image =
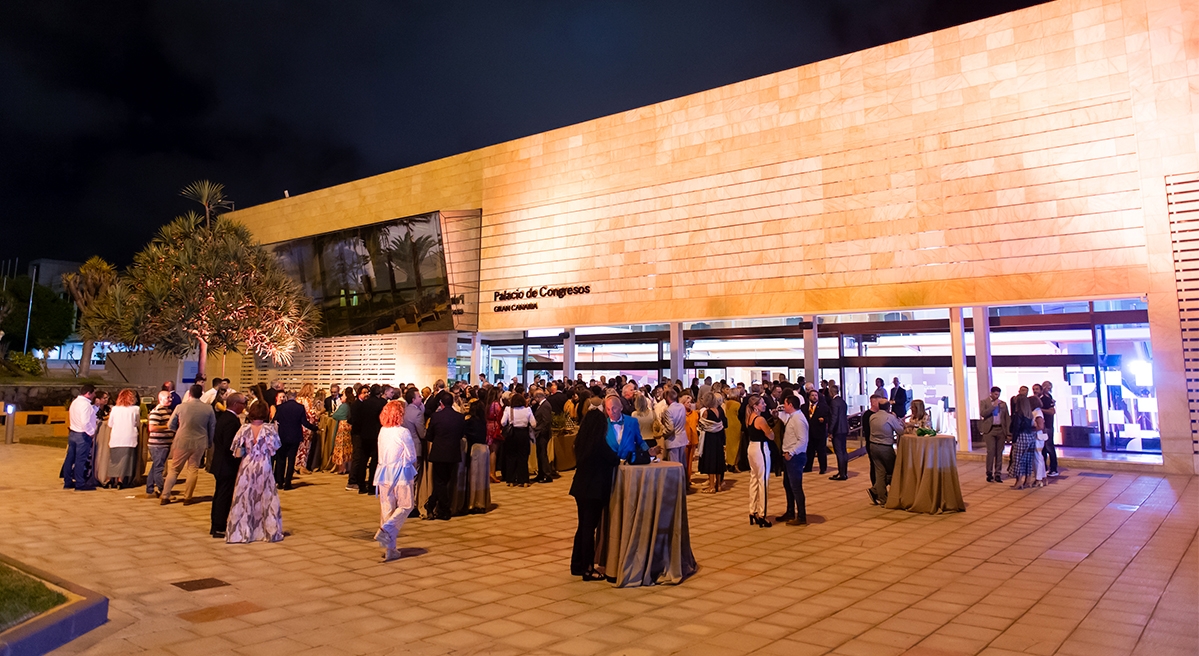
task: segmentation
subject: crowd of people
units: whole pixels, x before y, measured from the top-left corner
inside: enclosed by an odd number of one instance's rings
[[[445,521],[456,515],[489,511],[493,484],[517,487],[551,483],[560,477],[554,462],[564,459],[577,468],[569,493],[577,500],[579,521],[571,572],[588,579],[604,577],[591,566],[598,525],[610,494],[614,468],[622,462],[639,463],[658,458],[683,465],[689,492],[723,494],[727,472],[748,472],[749,523],[766,529],[779,521],[796,527],[808,523],[803,474],[828,471],[830,443],[835,460],[831,481],[848,481],[848,407],[836,382],[776,381],[749,385],[693,379],[689,386],[678,380],[642,387],[622,376],[585,381],[536,379],[527,387],[518,381],[436,382],[431,386],[366,384],[332,385],[327,392],[307,383],[288,390],[281,382],[254,385],[242,394],[229,388],[229,381],[215,377],[209,390],[197,382],[181,398],[171,382],[164,383],[147,420],[149,463],[145,494],[170,505],[177,480],[184,478],[183,504],[192,504],[199,470],[204,466],[214,477],[211,536],[233,542],[284,539],[278,492],[294,489],[296,478],[320,471],[347,476],[345,490],[379,497],[381,517],[377,537],[387,559],[397,558],[396,540],[406,518]],[[86,384],[70,407],[70,439],[63,470],[64,488],[125,487],[134,479],[140,415],[135,391],[122,390],[109,410],[106,394]],[[1013,441],[1008,470],[1018,488],[1042,484],[1046,463],[1050,476],[1056,475],[1056,455],[1042,432],[1052,431],[1053,403],[1049,383],[1022,389],[1008,404],[1000,400],[998,387],[981,404],[980,430],[987,444],[987,478],[998,482],[1004,442]],[[903,434],[929,428],[930,417],[921,399],[912,400],[896,378],[890,391],[876,378],[869,409],[862,414],[862,436],[870,463],[870,502],[885,505],[895,463],[895,445]],[[89,460],[98,421],[109,424],[107,481],[96,481]],[[768,513],[769,476],[782,476],[786,510],[772,519]],[[697,471],[704,487],[690,487]]]

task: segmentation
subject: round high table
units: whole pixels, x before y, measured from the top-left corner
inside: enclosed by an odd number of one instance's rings
[[[614,579],[616,587],[635,587],[658,584],[677,584],[696,571],[697,565],[690,546],[686,504],[687,481],[683,464],[674,462],[657,462],[645,465],[622,465],[618,468],[608,510],[604,536],[596,561],[604,565],[607,576]]]
[[[956,439],[952,436],[943,435],[929,436],[904,435],[899,438],[894,471],[886,505],[887,509],[900,509],[918,513],[937,514],[948,512],[961,512],[965,510],[956,463]]]

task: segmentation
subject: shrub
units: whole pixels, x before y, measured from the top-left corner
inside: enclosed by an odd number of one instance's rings
[[[43,371],[41,361],[34,356],[14,351],[10,351],[7,357],[8,361],[16,368],[29,375],[38,376],[42,375]]]

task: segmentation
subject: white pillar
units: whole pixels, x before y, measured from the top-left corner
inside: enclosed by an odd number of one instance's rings
[[[811,383],[819,389],[819,353],[818,348],[817,325],[818,318],[814,316],[810,317],[811,327],[806,328],[803,332],[804,365],[806,382]]]
[[[689,383],[684,379],[685,371],[685,347],[683,339],[683,324],[680,322],[670,323],[670,367],[672,379],[683,380],[684,384]]]
[[[564,353],[563,360],[563,379],[567,380],[571,380],[575,378],[576,357],[575,328],[565,329],[566,335],[563,346]]]
[[[472,334],[470,368],[470,379],[469,384],[474,385],[478,384],[478,375],[484,372],[484,368],[482,360],[482,350],[481,337],[480,333],[476,332]]]
[[[969,451],[971,447],[971,440],[968,404],[966,386],[966,360],[964,326],[961,307],[951,307],[950,312],[950,328],[954,390],[954,401],[956,425],[959,451]]]
[[[993,378],[988,307],[974,307],[972,311],[976,369],[976,380],[978,400],[988,397],[990,389],[993,385]],[[971,415],[978,408],[977,404],[972,407]]]

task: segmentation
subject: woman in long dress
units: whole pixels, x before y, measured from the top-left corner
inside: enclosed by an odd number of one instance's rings
[[[316,437],[316,432],[302,427],[303,437],[302,442],[298,448],[295,462],[300,474],[310,474],[311,471],[308,466],[309,455]],[[315,409],[314,388],[313,383],[304,383],[296,399],[305,409],[307,421],[313,425],[317,425],[317,414]]]
[[[466,512],[473,514],[486,513],[490,505],[490,479],[489,472],[490,452],[486,439],[486,420],[483,400],[475,400],[470,404],[466,430],[466,437],[468,444],[468,496]]]
[[[338,422],[335,435],[333,448],[329,465],[331,471],[337,474],[347,474],[351,459],[352,440],[351,433],[351,427],[348,421],[349,415],[353,400],[353,388],[348,386],[343,393],[343,398],[341,403],[330,417]]]
[[[381,428],[378,437],[378,465],[374,480],[381,511],[380,527],[374,538],[385,548],[384,562],[398,559],[401,555],[395,546],[399,531],[415,506],[414,495],[415,463],[418,456],[411,432],[403,426],[406,403],[402,400],[396,399],[387,403],[380,415]]]
[[[509,434],[504,440],[504,480],[508,486],[527,487],[529,483],[529,472],[528,463],[533,432],[536,427],[536,421],[533,412],[526,406],[524,394],[517,392],[512,395],[509,407],[505,409],[501,421],[501,425],[510,427]]]
[[[613,483],[614,472],[620,464],[620,458],[607,441],[608,422],[603,413],[597,410],[586,412],[575,439],[576,470],[569,493],[576,501],[578,522],[573,544],[571,563],[571,574],[587,581],[599,581],[604,579],[604,575],[597,571],[595,560],[595,551],[601,521],[608,503]]]
[[[245,543],[263,540],[274,542],[281,541],[284,536],[281,520],[281,509],[272,466],[272,457],[281,445],[276,426],[266,422],[270,415],[270,408],[264,403],[256,403],[247,410],[248,423],[239,430],[233,440],[232,449],[234,455],[242,459],[237,478],[226,533],[227,543]]]
[[[503,410],[500,400],[500,390],[498,385],[489,389],[485,401],[487,442],[490,451],[489,474],[491,483],[497,483],[501,480],[496,476],[497,458],[497,453],[503,441],[502,431],[500,423],[503,414]]]
[[[727,419],[724,409],[724,402],[721,396],[714,394],[708,394],[701,403],[703,407],[699,412],[700,449],[699,472],[708,476],[708,485],[701,492],[710,494],[722,491],[724,475],[726,471],[726,452],[725,448]]]

